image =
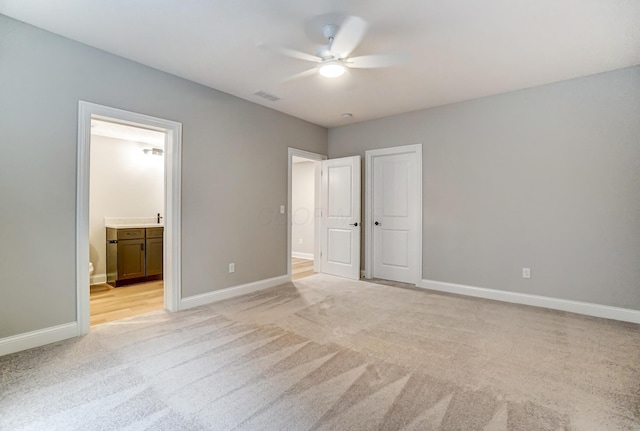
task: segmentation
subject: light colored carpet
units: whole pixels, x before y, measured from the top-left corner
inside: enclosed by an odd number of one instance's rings
[[[99,326],[87,336],[0,358],[0,430],[364,430],[640,430],[640,326],[535,308],[343,279],[317,274],[299,281],[235,299],[177,313],[157,312]]]

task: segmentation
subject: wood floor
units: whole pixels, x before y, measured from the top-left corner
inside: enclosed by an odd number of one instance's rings
[[[313,270],[313,265],[314,261],[307,259],[303,259],[292,257],[291,270],[291,277],[292,281],[298,280],[305,277],[315,274]]]
[[[92,285],[90,289],[90,325],[93,326],[154,311],[161,310],[164,308],[164,296],[163,281],[155,281],[114,288],[107,284]]]

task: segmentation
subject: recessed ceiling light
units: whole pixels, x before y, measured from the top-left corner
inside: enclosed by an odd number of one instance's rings
[[[349,119],[353,117],[354,116],[350,113],[345,113],[341,114],[341,117],[345,119]]]

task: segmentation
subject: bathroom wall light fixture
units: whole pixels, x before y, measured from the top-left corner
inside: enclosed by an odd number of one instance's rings
[[[153,155],[162,156],[164,153],[163,149],[155,148],[151,148],[153,149],[143,149],[143,153],[146,155]]]

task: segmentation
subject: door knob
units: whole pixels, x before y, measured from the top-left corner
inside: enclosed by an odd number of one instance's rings
[[[377,221],[374,223],[376,226],[381,225],[381,223]]]
[[[356,227],[358,226],[358,222],[356,222],[349,225]]]

